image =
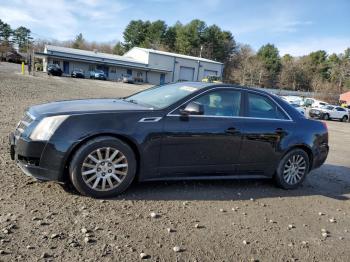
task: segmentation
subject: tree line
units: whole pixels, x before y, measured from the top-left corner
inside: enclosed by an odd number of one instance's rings
[[[328,54],[323,49],[300,57],[294,57],[288,54],[281,57],[277,47],[269,43],[255,51],[249,45],[237,43],[231,32],[222,29],[216,25],[208,25],[203,21],[196,19],[186,24],[178,22],[173,25],[168,25],[162,20],[153,21],[131,20],[123,32],[123,42],[119,41],[115,43],[92,42],[85,40],[81,33],[77,35],[75,39],[69,41],[45,40],[37,40],[31,45],[34,49],[42,51],[45,44],[51,44],[87,50],[96,50],[100,52],[111,53],[118,55],[122,55],[135,46],[207,58],[224,63],[224,81],[249,86],[278,88],[291,90],[312,91],[320,93],[338,94],[350,89],[350,47],[339,54]],[[9,44],[16,43],[24,51],[31,42],[30,30],[21,26],[14,30],[0,20],[0,34],[1,46],[5,42]]]
[[[17,46],[19,52],[27,52],[28,48],[30,48],[32,41],[31,31],[28,28],[21,26],[15,29],[12,29],[10,25],[4,22],[0,19],[0,54],[2,59],[4,55],[4,54],[14,49],[14,46]]]

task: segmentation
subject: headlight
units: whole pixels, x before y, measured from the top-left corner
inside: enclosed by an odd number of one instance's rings
[[[56,130],[61,124],[62,122],[68,118],[68,115],[60,115],[58,116],[46,117],[42,119],[39,123],[34,129],[29,137],[33,140],[45,141],[49,140]]]

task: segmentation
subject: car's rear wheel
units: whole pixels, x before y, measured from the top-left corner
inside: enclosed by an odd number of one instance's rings
[[[344,115],[341,120],[341,122],[346,122],[348,120],[348,116]]]
[[[300,149],[294,149],[289,152],[281,159],[276,171],[275,180],[279,186],[285,189],[294,189],[298,187],[304,180],[306,176],[309,171],[309,159],[308,155],[304,150]]]
[[[120,140],[112,137],[98,137],[88,142],[79,148],[72,159],[69,170],[71,182],[74,186],[81,194],[97,198],[111,197],[121,193],[127,189],[135,177],[136,169],[136,159],[133,151],[127,144]]]

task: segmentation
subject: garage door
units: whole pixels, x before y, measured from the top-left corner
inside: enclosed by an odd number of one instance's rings
[[[204,77],[211,76],[217,76],[217,71],[211,70],[204,70]]]
[[[185,67],[181,66],[180,69],[180,73],[179,80],[182,81],[193,81],[194,77],[194,73],[195,69],[190,67]]]

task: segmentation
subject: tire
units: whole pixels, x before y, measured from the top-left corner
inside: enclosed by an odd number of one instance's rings
[[[345,114],[341,119],[340,121],[343,122],[347,122],[348,118],[347,114],[346,116]]]
[[[300,149],[294,149],[289,152],[281,159],[279,163],[274,177],[275,181],[279,187],[286,189],[293,189],[297,188],[301,184],[302,184],[305,178],[308,173],[310,168],[310,164],[308,154],[304,150]],[[291,164],[300,161],[299,168],[294,170],[298,175],[293,174],[293,169],[290,171],[291,173],[285,171],[290,167],[294,165]]]
[[[330,120],[330,117],[328,113],[324,115],[323,118],[325,120]]]
[[[134,152],[127,144],[120,140],[113,137],[104,136],[92,139],[80,147],[74,155],[70,164],[69,169],[70,180],[77,191],[83,195],[95,198],[105,198],[115,196],[125,191],[131,184],[135,177],[137,164]]]

